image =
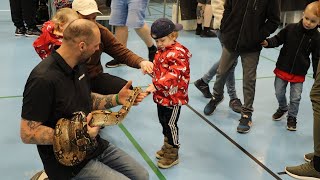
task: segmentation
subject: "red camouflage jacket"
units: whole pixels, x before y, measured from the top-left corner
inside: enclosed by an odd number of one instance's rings
[[[156,89],[153,95],[154,102],[163,106],[169,106],[182,105],[187,104],[189,100],[188,95],[188,87],[190,79],[190,73],[189,60],[192,56],[188,49],[176,41],[174,45],[169,46],[164,49],[158,49],[154,59],[153,77],[152,81]]]
[[[54,28],[54,24],[52,21],[48,21],[43,24],[42,31],[41,35],[34,41],[33,46],[38,54],[42,60],[46,58],[49,54],[50,55],[55,46],[60,46],[62,42],[63,37],[53,34]]]

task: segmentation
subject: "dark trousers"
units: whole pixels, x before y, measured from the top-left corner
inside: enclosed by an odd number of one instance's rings
[[[127,82],[127,81],[119,77],[111,75],[107,73],[102,73],[95,77],[90,79],[91,91],[96,93],[105,95],[112,94],[116,94],[124,87]],[[132,90],[132,87],[131,88]]]
[[[320,69],[320,64],[319,62],[316,78],[311,91],[310,93],[311,103],[312,101],[313,115],[314,120],[313,129],[314,147],[314,151],[316,156],[320,157],[320,73],[319,75]],[[319,161],[318,163],[320,163]]]
[[[37,0],[10,0],[10,7],[12,20],[14,24],[17,28],[25,27],[25,23],[28,28],[34,28],[36,25],[35,18],[36,20],[36,6]]]
[[[179,136],[178,132],[179,128],[178,129],[177,123],[179,118],[181,107],[182,106],[162,106],[158,104],[157,105],[158,115],[159,121],[162,126],[163,130],[162,132],[164,136],[168,138],[168,143],[174,147],[177,148],[179,147]]]

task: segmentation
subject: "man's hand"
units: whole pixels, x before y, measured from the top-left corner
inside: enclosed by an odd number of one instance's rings
[[[98,134],[100,129],[100,127],[91,127],[90,128],[89,123],[92,119],[92,115],[93,114],[89,113],[86,118],[87,126],[87,133],[89,134],[90,138],[94,139]]]
[[[267,47],[268,46],[268,42],[269,41],[265,40],[264,41],[260,43],[263,47]]]
[[[149,84],[149,85],[146,90],[145,92],[149,94],[154,92],[155,90],[156,92],[156,89],[154,85],[153,84]]]
[[[118,96],[120,104],[124,104],[126,100],[127,99],[128,99],[133,90],[130,89],[131,85],[132,85],[132,81],[130,81],[132,80],[128,81],[126,85],[122,88],[118,94]],[[147,95],[148,97],[148,93],[144,92],[141,92],[137,97],[134,102],[134,105],[138,105]]]
[[[142,61],[140,63],[140,67],[143,74],[151,74],[153,71],[153,63],[147,60]]]

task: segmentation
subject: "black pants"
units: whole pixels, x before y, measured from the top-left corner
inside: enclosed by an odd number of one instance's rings
[[[28,28],[34,28],[36,25],[35,18],[36,20],[36,5],[38,1],[39,0],[10,0],[10,7],[12,20],[14,24],[17,28],[25,27],[25,23]]]
[[[162,106],[158,104],[157,106],[159,121],[162,126],[163,130],[163,135],[168,138],[168,143],[174,147],[176,148],[179,147],[179,138],[178,133],[179,129],[177,125],[178,120],[179,118],[181,107],[182,106]]]
[[[92,78],[90,79],[91,91],[96,93],[105,95],[112,94],[116,94],[124,87],[127,82],[127,81],[123,79],[116,76],[111,75],[107,73],[102,73],[97,76],[98,77]],[[131,88],[132,90],[132,87]]]

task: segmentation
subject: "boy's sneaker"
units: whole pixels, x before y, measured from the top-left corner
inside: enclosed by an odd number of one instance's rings
[[[315,180],[320,179],[320,172],[315,169],[313,161],[311,161],[298,166],[288,167],[285,168],[286,173],[291,176],[297,179],[306,179]]]
[[[209,98],[213,97],[212,96],[212,94],[211,94],[209,89],[209,85],[202,80],[203,79],[198,79],[198,80],[194,82],[194,84],[197,88],[198,89],[201,91],[204,96],[204,97]]]
[[[296,127],[297,121],[295,117],[289,116],[287,120],[287,129],[291,131],[296,131]]]
[[[242,115],[238,126],[237,128],[237,132],[242,133],[247,133],[249,132],[252,125],[252,121],[251,116],[249,116],[245,114],[243,115]]]
[[[106,67],[109,68],[114,68],[125,64],[122,64],[116,60],[115,61],[114,59],[110,61],[105,64]]]
[[[204,114],[207,115],[211,115],[215,110],[218,104],[219,104],[223,101],[224,97],[223,96],[220,98],[215,98],[213,95],[209,103],[205,106],[204,110]]]
[[[314,157],[314,153],[309,153],[304,155],[304,160],[307,162],[311,162],[311,159],[312,161]]]
[[[287,110],[281,110],[279,107],[276,112],[272,115],[272,119],[276,121],[278,121],[282,119],[287,113]]]
[[[41,32],[37,27],[33,27],[35,28],[28,28],[25,34],[25,36],[30,37],[36,36],[40,36]]]
[[[242,108],[242,104],[240,99],[236,98],[231,100],[230,99],[229,106],[233,111],[237,113],[241,113]]]
[[[21,36],[25,35],[26,31],[26,28],[24,27],[19,27],[21,28],[16,28],[15,32],[15,36]]]

